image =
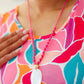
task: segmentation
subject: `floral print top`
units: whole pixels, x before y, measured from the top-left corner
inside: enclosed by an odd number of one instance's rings
[[[41,84],[84,84],[84,0],[77,0],[70,14],[70,15],[62,29],[54,34],[48,48],[47,48],[44,58],[47,61],[39,67],[42,73],[42,80]],[[12,59],[3,66],[0,71],[0,76],[1,82],[0,84],[31,84],[30,77],[32,71],[33,57],[33,52],[31,39],[29,36],[27,41],[21,46],[20,45],[21,49],[22,49],[20,54],[14,58]],[[11,11],[4,14],[0,17],[0,37],[2,37],[11,33],[21,28],[23,28],[17,19],[18,7],[17,7]],[[36,57],[39,57],[44,48],[45,45],[49,38],[50,34],[49,35],[41,36],[34,36],[35,42],[36,53]]]

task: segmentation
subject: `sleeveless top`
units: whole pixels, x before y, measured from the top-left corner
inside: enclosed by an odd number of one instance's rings
[[[39,67],[42,72],[42,83],[40,84],[84,84],[84,0],[77,0],[77,1],[74,5],[70,14],[64,25],[60,31],[55,33],[53,36],[48,48],[47,49],[45,54],[44,59],[46,59],[45,63],[41,64],[40,67]],[[17,56],[15,57],[5,64],[3,66],[0,71],[0,78],[1,82],[0,84],[31,84],[30,80],[30,76],[32,71],[33,57],[33,51],[31,39],[29,36],[28,39],[21,47],[21,53]],[[16,8],[8,12],[7,12],[0,17],[0,37],[2,37],[11,33],[21,28],[23,28],[19,22],[17,18],[18,12],[18,7],[16,7]],[[36,57],[39,57],[44,48],[44,47],[46,44],[50,35],[49,33],[49,35],[41,36],[34,36],[35,42],[36,53]]]

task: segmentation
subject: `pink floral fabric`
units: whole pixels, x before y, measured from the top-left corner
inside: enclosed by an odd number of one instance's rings
[[[40,65],[39,69],[41,70],[42,74],[42,83],[40,84],[84,84],[84,1],[82,0],[77,0],[72,10],[68,20],[67,22],[60,31],[55,33],[53,36],[47,49],[45,55],[43,59],[47,60],[45,61]],[[20,54],[5,64],[4,65],[1,69],[0,75],[1,77],[1,84],[31,84],[30,77],[32,72],[33,58],[33,51],[31,39],[29,36],[28,41],[27,41],[21,46],[21,50],[22,49]],[[13,11],[8,12],[2,16],[0,18],[0,37],[2,37],[12,32],[21,28],[23,28],[19,22],[17,18],[18,6],[17,8],[12,10]],[[38,36],[40,37],[34,36],[35,42],[36,54],[36,58],[39,58],[49,38],[50,34],[49,35],[43,36]]]

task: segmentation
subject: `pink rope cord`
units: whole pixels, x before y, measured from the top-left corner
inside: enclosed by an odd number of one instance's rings
[[[30,13],[29,4],[29,0],[27,0],[27,4],[28,12],[29,19],[30,29],[31,36],[33,45],[33,60],[34,64],[36,64],[35,59],[35,46],[33,33],[32,28],[31,20]]]
[[[47,42],[46,46],[45,46],[41,56],[38,62],[36,64],[35,58],[35,46],[33,33],[32,29],[31,20],[30,13],[29,4],[29,0],[27,0],[28,13],[29,21],[30,27],[30,31],[32,40],[33,48],[33,59],[34,65],[38,64],[36,65],[39,65],[43,58],[46,50],[51,40],[53,35],[55,32],[56,28],[61,16],[66,5],[68,1],[69,0],[66,0],[66,1],[62,9],[58,18],[55,26],[52,32],[48,41]]]

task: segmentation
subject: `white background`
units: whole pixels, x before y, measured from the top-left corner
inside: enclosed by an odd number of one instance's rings
[[[22,4],[25,0],[0,0],[0,14],[1,14],[12,9],[18,5]]]

